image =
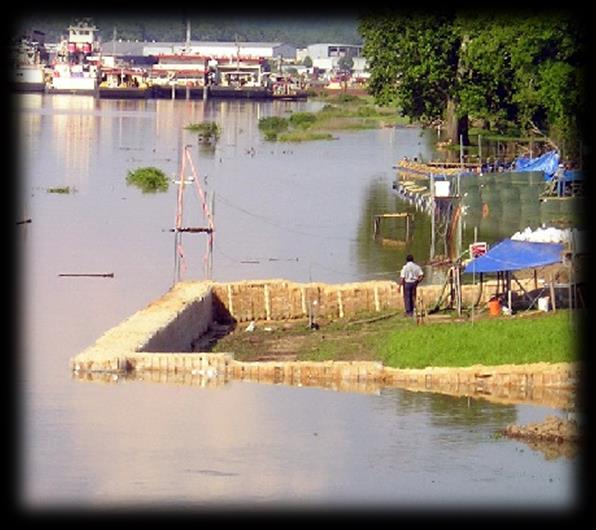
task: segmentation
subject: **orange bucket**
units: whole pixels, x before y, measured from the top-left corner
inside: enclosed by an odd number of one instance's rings
[[[493,316],[497,316],[501,314],[501,305],[498,299],[493,299],[488,302],[489,315]]]

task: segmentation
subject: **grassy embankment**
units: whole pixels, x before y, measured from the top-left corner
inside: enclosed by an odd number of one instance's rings
[[[262,118],[259,122],[259,127],[268,141],[296,142],[318,140],[329,140],[334,139],[333,132],[340,130],[357,130],[386,127],[409,124],[409,120],[401,116],[396,108],[387,108],[374,105],[371,97],[340,95],[325,99],[328,103],[317,113],[303,112],[296,112],[291,114],[289,118],[277,117]]]
[[[444,320],[432,322],[429,318],[426,323],[419,325],[400,314],[377,320],[378,314],[369,319],[360,317],[351,321],[337,321],[321,325],[320,330],[310,331],[303,323],[294,326],[264,323],[253,332],[246,332],[241,326],[232,334],[221,340],[216,346],[216,351],[233,351],[237,360],[250,361],[285,357],[303,361],[346,360],[361,360],[380,361],[386,366],[401,368],[449,367],[463,367],[478,364],[488,365],[519,364],[542,362],[572,362],[578,358],[579,341],[572,328],[568,310],[561,310],[554,313],[541,313],[537,311],[523,316],[489,318],[484,316],[472,321]]]

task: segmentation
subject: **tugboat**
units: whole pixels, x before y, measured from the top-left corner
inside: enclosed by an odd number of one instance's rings
[[[81,20],[68,27],[69,34],[67,40],[63,40],[57,56],[57,60],[53,67],[51,78],[46,87],[46,92],[53,94],[59,93],[74,94],[84,94],[97,95],[99,83],[100,58],[96,55],[101,51],[97,35],[98,28],[88,19]]]

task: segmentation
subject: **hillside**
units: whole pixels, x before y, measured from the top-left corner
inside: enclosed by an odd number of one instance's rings
[[[344,12],[309,15],[306,11],[288,15],[275,15],[260,13],[239,13],[232,11],[227,14],[213,13],[188,15],[191,25],[191,39],[196,40],[231,41],[235,40],[246,41],[285,42],[300,47],[319,42],[331,42],[347,44],[361,44],[362,40],[357,30],[358,18],[356,13]],[[165,15],[130,13],[102,13],[64,14],[34,13],[16,17],[14,21],[14,33],[18,35],[29,29],[36,29],[45,32],[47,42],[56,42],[66,33],[66,29],[75,19],[83,16],[90,17],[99,29],[102,41],[109,41],[114,37],[125,40],[154,41],[184,41],[186,37],[186,17],[182,14]]]

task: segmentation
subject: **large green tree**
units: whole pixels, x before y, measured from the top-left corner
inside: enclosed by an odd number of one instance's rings
[[[523,132],[543,133],[554,147],[565,147],[568,154],[577,154],[579,119],[584,113],[585,101],[583,91],[585,58],[583,54],[581,25],[577,18],[559,13],[517,16],[513,14],[481,15],[464,13],[432,15],[387,11],[364,15],[358,27],[364,39],[364,54],[369,61],[371,74],[369,89],[380,104],[396,103],[405,115],[426,124],[441,120],[447,124],[449,138],[457,143],[461,134],[466,141],[467,117],[479,120],[491,129],[501,133],[512,126]]]
[[[461,134],[467,144],[467,115],[459,110],[456,87],[462,74],[459,62],[459,52],[463,42],[455,23],[455,15],[451,13],[427,14],[384,11],[365,15],[360,19],[359,29],[364,40],[363,52],[369,63],[370,77],[369,90],[379,104],[396,104],[404,115],[428,125],[442,120],[447,123],[449,137],[457,143]]]
[[[552,14],[521,17],[510,15],[460,18],[460,32],[468,42],[460,57],[460,63],[465,74],[464,82],[457,88],[459,100],[463,110],[475,117],[486,120],[494,130],[501,131],[505,127],[512,125],[523,132],[545,134],[553,146],[566,148],[572,151],[578,140],[578,126],[577,117],[581,114],[583,81],[582,35],[581,28],[576,19],[566,16]]]

